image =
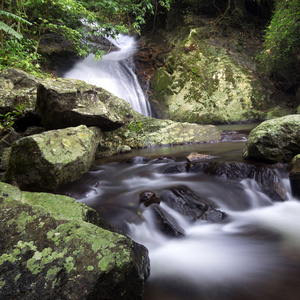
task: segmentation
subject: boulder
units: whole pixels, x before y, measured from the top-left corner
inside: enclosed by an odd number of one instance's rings
[[[16,106],[20,107],[24,110],[35,110],[37,87],[40,80],[32,75],[25,72],[20,69],[4,69],[0,75],[0,113],[4,114],[8,112],[13,111]]]
[[[292,160],[288,166],[288,170],[290,171],[289,176],[293,196],[300,198],[300,154],[297,154]]]
[[[263,192],[269,196],[272,200],[277,201],[283,201],[287,199],[286,190],[284,184],[282,180],[277,174],[274,169],[266,166],[254,165],[243,163],[217,162],[210,162],[205,169],[205,173],[210,175],[217,176],[227,180],[231,180],[240,181],[248,178],[250,179],[254,179],[261,188]]]
[[[300,115],[290,115],[263,122],[251,131],[242,156],[246,159],[270,162],[290,162],[294,156],[300,153]]]
[[[188,188],[184,186],[178,186],[180,187],[173,188],[169,190],[164,190],[161,194],[161,200],[165,203],[170,207],[184,216],[186,216],[189,220],[194,221],[198,219],[203,218],[205,212],[212,209],[215,209],[215,205],[210,201],[206,199],[200,195],[195,193]]]
[[[189,162],[195,162],[203,160],[209,160],[213,158],[213,156],[205,154],[198,153],[194,152],[190,153],[186,158],[186,160]]]
[[[148,118],[137,113],[134,113],[134,120],[126,125],[116,130],[109,132],[104,132],[103,139],[98,152],[97,151],[97,156],[101,157],[110,155],[117,152],[124,144],[132,148],[144,148],[156,146],[195,143],[199,143],[211,141],[220,141],[221,137],[221,131],[216,126],[210,125],[202,125],[187,123],[176,122],[169,120],[165,120],[150,118]]]
[[[0,299],[7,299],[142,299],[144,282],[149,274],[149,261],[146,248],[136,243],[120,233],[110,231],[110,226],[100,219],[96,211],[69,197],[44,193],[21,192],[18,188],[0,182],[0,218],[1,222],[0,231]]]
[[[281,104],[278,111],[281,115],[294,113],[293,109],[283,105],[284,101],[279,102],[275,98],[276,92],[269,82],[262,80],[256,71],[253,50],[249,49],[249,54],[247,51],[250,45],[241,52],[235,44],[237,38],[219,38],[208,32],[208,27],[194,27],[182,26],[181,31],[177,29],[167,35],[169,42],[174,46],[172,51],[168,56],[163,67],[159,68],[151,80],[151,93],[150,98],[156,107],[156,110],[160,113],[160,117],[182,122],[191,122],[201,124],[212,124],[244,122],[266,119],[268,114],[264,113]]]
[[[82,124],[88,126],[98,126],[102,131],[113,130],[123,125],[131,120],[133,111],[129,103],[115,96],[103,89],[86,83],[80,80],[59,78],[57,79],[48,78],[39,84],[37,92],[37,108],[40,113],[42,123],[46,129],[55,129],[78,126]]]
[[[10,158],[8,163],[8,167],[4,175],[4,181],[8,183],[12,183],[25,190],[38,191],[54,191],[69,183],[80,179],[90,168],[94,160],[96,150],[99,144],[100,135],[100,131],[97,127],[88,128],[83,125],[76,127],[50,131],[22,138],[17,141],[12,145]]]

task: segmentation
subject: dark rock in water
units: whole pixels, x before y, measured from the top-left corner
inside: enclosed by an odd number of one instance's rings
[[[132,157],[128,159],[125,161],[124,161],[125,163],[138,164],[142,164],[150,161],[151,160],[147,157],[139,156],[134,156],[136,157]]]
[[[286,200],[287,196],[286,195],[286,190],[284,185],[281,179],[276,173],[273,169],[265,167],[257,167],[253,175],[253,177],[258,184],[262,189],[272,200],[277,201],[282,201]]]
[[[209,164],[205,170],[205,174],[211,175],[218,176],[224,179],[235,180],[240,180],[248,178],[250,173],[257,168],[253,165],[242,163],[230,163],[222,162],[218,161],[220,162],[213,162]]]
[[[223,212],[219,210],[213,209],[209,209],[211,210],[206,211],[203,216],[203,219],[212,222],[219,222],[223,220],[226,216],[227,215]]]
[[[195,193],[186,187],[182,185],[181,187],[175,188],[168,190],[162,191],[161,198],[163,202],[164,202],[173,209],[183,215],[187,217],[191,220],[194,221],[202,217],[204,213],[208,210],[215,208],[214,204]]]
[[[290,171],[289,176],[293,196],[300,198],[300,154],[293,158],[288,167],[289,171]]]
[[[196,173],[200,173],[204,172],[208,165],[208,162],[205,162],[201,163],[197,162],[195,163],[188,163],[187,166],[187,172]]]
[[[155,217],[155,221],[156,225],[160,231],[169,236],[175,237],[179,237],[184,236],[184,230],[180,227],[175,218],[174,218],[157,204],[154,204],[149,207],[153,213]]]
[[[154,163],[171,163],[175,161],[176,160],[172,157],[162,156],[164,157],[161,157],[152,161]]]
[[[139,202],[144,204],[147,207],[153,204],[159,204],[161,201],[160,197],[158,197],[154,192],[148,191],[144,191],[146,192],[142,192],[139,196]]]
[[[280,177],[276,173],[274,169],[266,166],[252,165],[244,163],[238,163],[216,162],[210,162],[205,170],[206,174],[217,176],[227,180],[235,180],[240,181],[249,178],[253,178],[258,184],[262,189],[263,192],[269,196],[272,200],[277,201],[282,201],[286,200],[286,190],[282,181]]]
[[[170,167],[169,167],[162,172],[165,174],[169,174],[186,173],[187,171],[187,164],[183,163],[185,164],[180,164],[174,165]]]
[[[248,135],[244,133],[240,132],[232,131],[223,131],[222,136],[222,141],[225,142],[232,142],[243,141],[247,141],[247,137]]]

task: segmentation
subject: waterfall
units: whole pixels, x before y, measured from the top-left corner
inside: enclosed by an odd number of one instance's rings
[[[146,116],[151,116],[151,112],[149,103],[140,85],[134,70],[133,54],[137,51],[136,40],[132,37],[120,34],[114,39],[110,37],[106,38],[119,49],[117,51],[113,51],[105,55],[99,61],[95,60],[95,55],[91,54],[87,57],[78,63],[69,71],[62,76],[64,77],[82,80],[86,82],[103,88],[110,92],[116,96],[125,100],[130,103],[133,109]]]

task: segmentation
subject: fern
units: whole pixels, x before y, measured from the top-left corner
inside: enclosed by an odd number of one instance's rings
[[[11,35],[18,39],[22,39],[23,36],[12,28],[4,23],[0,21],[0,30],[2,30],[6,33]]]

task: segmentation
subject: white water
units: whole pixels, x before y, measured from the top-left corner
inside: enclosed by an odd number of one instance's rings
[[[125,100],[130,103],[133,109],[142,114],[147,116],[151,116],[151,111],[148,101],[143,92],[136,75],[134,72],[134,65],[132,56],[136,51],[136,40],[132,37],[122,35],[118,35],[116,39],[109,38],[110,42],[120,50],[108,53],[100,60],[96,62],[94,54],[91,54],[83,60],[79,62],[69,71],[62,76],[64,77],[82,80],[86,82],[103,88],[110,92],[116,96]]]

